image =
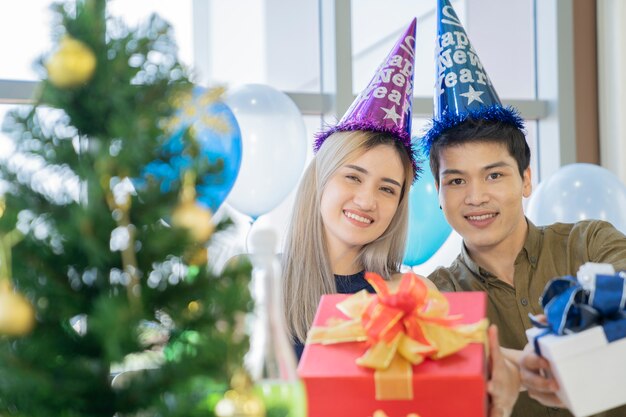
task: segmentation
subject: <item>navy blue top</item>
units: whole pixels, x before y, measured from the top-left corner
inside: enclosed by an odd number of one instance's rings
[[[344,294],[353,294],[365,289],[370,293],[375,293],[374,289],[365,279],[365,270],[352,275],[335,275],[337,289],[337,293]],[[299,341],[294,342],[294,348],[298,361],[299,361],[305,345]]]

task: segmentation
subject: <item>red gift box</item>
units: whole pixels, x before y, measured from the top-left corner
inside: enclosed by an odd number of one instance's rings
[[[483,417],[487,414],[486,367],[484,345],[480,343],[471,343],[455,354],[436,360],[427,358],[420,364],[413,366],[412,380],[413,398],[409,400],[376,400],[374,376],[374,370],[359,366],[354,361],[368,349],[366,341],[325,345],[321,344],[306,344],[297,372],[307,387],[308,417],[369,417],[373,416],[402,417],[410,416],[429,417],[459,416],[470,417]],[[461,314],[460,323],[473,323],[485,318],[486,312],[486,295],[481,292],[461,292],[457,293],[443,293],[449,302],[450,314]],[[313,325],[322,327],[332,318],[346,318],[335,306],[350,296],[336,294],[322,296]]]

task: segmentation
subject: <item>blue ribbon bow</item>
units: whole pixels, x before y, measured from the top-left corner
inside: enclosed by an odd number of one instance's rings
[[[569,276],[554,279],[549,282],[544,290],[541,300],[548,324],[538,322],[530,317],[534,325],[546,329],[534,341],[535,351],[541,355],[538,343],[539,338],[548,334],[562,335],[580,332],[596,325],[602,326],[608,341],[611,342],[626,337],[626,278],[626,272],[621,272],[614,275],[606,275],[596,274],[595,279],[595,287],[586,290],[575,277]]]

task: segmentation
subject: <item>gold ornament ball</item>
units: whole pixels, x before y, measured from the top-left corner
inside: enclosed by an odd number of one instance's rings
[[[35,320],[35,313],[32,304],[22,295],[13,291],[6,285],[2,285],[0,289],[0,334],[15,336],[21,336],[30,332],[34,326]]]
[[[261,398],[254,393],[252,382],[249,376],[246,372],[239,370],[232,376],[231,383],[232,389],[227,391],[224,396],[216,405],[214,410],[217,417],[265,417],[266,413],[265,406]]]
[[[194,201],[188,201],[179,204],[174,210],[172,214],[172,225],[179,228],[187,229],[191,234],[193,238],[196,242],[204,242],[208,240],[212,234],[215,226],[212,221],[212,215],[210,210],[201,206]]]
[[[90,80],[96,67],[96,58],[93,52],[87,45],[80,41],[65,35],[60,42],[58,48],[54,54],[47,60],[45,65],[48,72],[49,79],[54,86],[61,88],[69,88],[78,86],[83,84]]]
[[[206,247],[202,247],[196,250],[193,250],[185,256],[185,260],[189,265],[202,266],[208,264],[208,251]]]
[[[217,403],[214,410],[217,417],[265,417],[265,408],[262,400],[255,396],[250,394],[241,394],[234,390],[230,390],[225,393],[223,398]]]

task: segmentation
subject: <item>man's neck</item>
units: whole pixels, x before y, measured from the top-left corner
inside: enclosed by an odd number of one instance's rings
[[[520,252],[523,248],[528,234],[528,225],[524,217],[519,229],[512,234],[509,238],[497,245],[486,247],[473,247],[466,245],[467,250],[471,258],[481,267],[493,274],[502,281],[514,286],[514,282],[515,262]]]

